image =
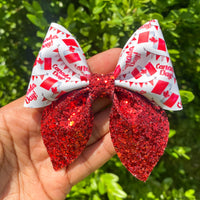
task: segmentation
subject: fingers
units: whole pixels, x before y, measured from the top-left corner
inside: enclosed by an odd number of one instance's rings
[[[109,133],[109,120],[110,108],[108,108],[104,109],[104,110],[100,112],[96,115],[95,116],[93,124],[93,129],[92,134],[87,144],[87,146],[88,146],[94,143],[100,139],[101,138],[108,133]]]
[[[98,54],[90,58],[87,62],[92,73],[105,74],[112,72],[116,67],[121,51],[121,48],[113,48]],[[109,99],[104,98],[102,99],[98,99],[93,105],[93,112],[96,113],[111,103]]]
[[[93,128],[93,132],[89,140],[87,145],[91,145],[102,137],[107,133],[109,132],[109,116],[110,110],[109,108],[102,110],[104,108],[110,104],[113,103],[109,100],[111,99],[101,98],[103,99],[97,99],[94,103],[92,108],[93,112],[95,115]],[[96,55],[92,57],[88,60],[88,64],[92,73],[101,73],[105,74],[111,72],[115,69],[116,66],[121,52],[121,48],[114,48],[116,49],[111,49]]]
[[[71,186],[75,185],[78,182],[86,177],[91,173],[100,167],[112,157],[115,153],[115,151],[111,139],[109,131],[109,118],[110,108],[105,108],[105,107],[110,104],[110,100],[106,99],[98,99],[93,106],[93,111],[95,115],[93,127],[93,132],[91,137],[88,143],[86,148],[78,158],[69,166],[67,176]],[[88,60],[88,64],[92,73],[101,73],[105,74],[111,72],[115,69],[119,56],[121,52],[121,49],[112,49],[107,51],[106,51],[94,56]],[[102,110],[104,108],[106,109]]]
[[[102,74],[106,74],[111,72],[114,71],[114,70],[116,66],[121,52],[121,48],[113,48],[98,54],[92,57],[87,61],[91,72],[93,73]]]
[[[110,134],[106,134],[103,138],[94,144],[90,146],[88,146],[75,162],[72,163],[67,170],[67,178],[71,186],[75,185],[77,183],[86,177],[100,167],[112,157],[115,153],[115,152],[111,139]]]

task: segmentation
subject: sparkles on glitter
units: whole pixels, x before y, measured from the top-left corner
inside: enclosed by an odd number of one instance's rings
[[[158,106],[153,104],[147,99],[136,92],[132,92],[122,88],[114,86],[114,78],[113,74],[102,75],[100,74],[93,74],[90,78],[90,82],[89,86],[81,90],[76,90],[64,95],[57,101],[46,107],[43,113],[41,123],[41,131],[44,142],[46,146],[55,170],[61,169],[63,167],[67,167],[79,156],[86,146],[92,132],[92,126],[94,117],[91,111],[92,104],[97,98],[108,97],[114,101],[110,115],[110,129],[112,141],[118,156],[124,165],[134,176],[143,181],[146,181],[154,167],[163,153],[168,141],[169,124],[166,113]]]

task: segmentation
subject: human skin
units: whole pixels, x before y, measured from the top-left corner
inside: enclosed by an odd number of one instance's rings
[[[85,149],[79,157],[66,169],[64,168],[58,171],[54,171],[46,149],[43,143],[40,131],[40,122],[43,108],[27,108],[23,107],[25,95],[0,109],[0,200],[33,200],[37,199],[44,200],[64,200],[67,193],[70,192],[71,187],[86,177],[100,167],[114,155],[115,151],[110,137],[109,128],[109,107],[107,107],[111,102],[107,99],[100,99],[95,102],[93,106],[93,111],[95,115],[92,135]],[[105,74],[114,71],[122,49],[114,48],[96,55],[87,60],[91,73],[101,73]]]

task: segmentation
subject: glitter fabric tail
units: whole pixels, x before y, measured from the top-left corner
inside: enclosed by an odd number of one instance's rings
[[[45,145],[52,162],[54,169],[57,170],[66,167],[74,161],[78,157],[85,147],[87,143],[92,132],[93,117],[91,113],[91,104],[88,98],[88,90],[87,88],[80,91],[76,90],[70,93],[64,95],[57,101],[46,107],[42,114],[41,125],[41,132],[43,139]]]
[[[127,90],[124,90],[117,86],[115,89],[113,105],[110,117],[110,129],[112,141],[118,156],[126,168],[137,178],[142,181],[146,181],[154,167],[158,163],[159,159],[163,154],[168,141],[169,125],[168,119],[166,113],[158,106],[152,104],[149,100],[137,93],[131,92]]]

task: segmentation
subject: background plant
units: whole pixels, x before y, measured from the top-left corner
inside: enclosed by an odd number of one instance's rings
[[[59,23],[64,26],[77,37],[80,44],[86,54],[87,58],[99,52],[115,47],[122,47],[134,31],[141,25],[147,21],[155,18],[159,20],[173,63],[181,92],[182,100],[184,104],[184,110],[181,112],[168,112],[171,127],[169,143],[164,156],[154,170],[147,183],[140,182],[130,175],[125,169],[119,161],[117,157],[112,158],[108,163],[84,180],[75,186],[66,198],[69,199],[114,200],[125,199],[164,199],[168,200],[175,199],[190,199],[188,200],[200,199],[200,191],[199,187],[200,179],[200,163],[199,159],[200,151],[200,128],[199,124],[200,120],[199,94],[200,84],[200,39],[199,35],[200,29],[200,0],[189,0],[185,1],[177,0],[166,0],[162,1],[154,0],[63,0],[40,0],[34,1],[4,0],[0,0],[0,107],[25,94],[33,63],[49,25],[53,21]]]

